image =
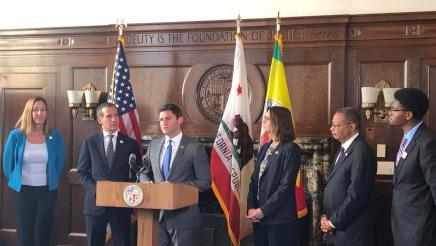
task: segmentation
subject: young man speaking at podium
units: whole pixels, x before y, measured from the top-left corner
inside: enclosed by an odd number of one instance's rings
[[[210,188],[210,171],[208,163],[208,158],[204,147],[194,139],[187,137],[182,134],[181,126],[183,122],[182,112],[180,108],[173,104],[166,104],[159,109],[160,115],[159,116],[161,130],[165,136],[159,138],[152,141],[145,157],[144,167],[141,172],[141,182],[170,183],[181,183],[194,186],[202,192]],[[159,225],[160,229],[159,238],[159,246],[191,246],[196,245],[198,230],[200,223],[200,212],[197,205],[195,205],[173,210],[161,210],[159,217]]]
[[[119,131],[119,116],[115,105],[108,103],[102,103],[97,110],[98,121],[103,131],[84,140],[80,153],[77,170],[77,178],[85,190],[84,211],[88,246],[105,246],[106,225],[110,223],[114,246],[125,246],[130,245],[130,219],[131,209],[127,208],[119,208],[96,206],[96,181],[106,181],[125,182],[129,181],[129,158],[134,155],[139,157],[139,151],[136,142],[128,137],[123,135]]]

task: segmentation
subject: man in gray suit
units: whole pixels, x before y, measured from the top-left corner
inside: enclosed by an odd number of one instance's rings
[[[404,88],[397,91],[394,95],[395,99],[392,104],[389,113],[389,121],[390,125],[401,127],[404,132],[404,136],[399,149],[395,163],[395,169],[393,177],[393,195],[391,215],[391,219],[393,238],[395,246],[409,245],[432,246],[436,245],[436,211],[435,207],[436,201],[436,136],[423,122],[423,117],[427,112],[429,105],[429,101],[426,95],[418,89],[412,88]]]
[[[370,246],[375,245],[374,200],[374,184],[377,167],[376,159],[373,151],[369,145],[359,135],[359,124],[360,118],[356,109],[347,107],[339,109],[334,115],[330,129],[333,137],[341,143],[341,149],[333,160],[324,194],[324,211],[325,215],[321,218],[321,228],[335,246]]]
[[[204,191],[210,188],[210,172],[208,156],[203,146],[192,138],[187,137],[182,134],[181,126],[183,122],[182,112],[179,107],[173,104],[166,104],[160,108],[160,127],[165,136],[156,139],[151,142],[145,157],[145,165],[141,172],[141,182],[170,183],[181,183],[195,186],[200,191]],[[198,206],[196,205],[174,210],[163,210],[160,214],[160,227],[159,242],[160,246],[191,246],[196,245],[198,230],[200,223],[200,212]]]

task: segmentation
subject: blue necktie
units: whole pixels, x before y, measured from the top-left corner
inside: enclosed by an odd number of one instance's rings
[[[168,176],[169,176],[170,166],[171,159],[172,153],[172,149],[171,140],[169,140],[169,143],[167,147],[164,155],[163,162],[162,171],[164,179],[167,180]]]

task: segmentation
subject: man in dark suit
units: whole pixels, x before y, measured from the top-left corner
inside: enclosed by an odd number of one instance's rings
[[[182,134],[181,126],[183,122],[182,112],[179,107],[173,104],[166,104],[160,108],[160,127],[165,136],[156,139],[151,142],[146,155],[146,162],[141,174],[141,182],[170,183],[181,183],[191,185],[197,187],[200,191],[204,191],[210,188],[210,171],[208,158],[203,146],[193,139],[187,137]],[[163,210],[160,214],[160,227],[159,242],[160,246],[191,246],[196,245],[196,241],[198,232],[197,230],[200,224],[200,212],[198,206],[194,205],[179,209],[173,210]]]
[[[98,121],[102,128],[102,132],[88,138],[83,142],[78,162],[77,175],[79,182],[85,189],[84,212],[86,225],[87,241],[89,246],[101,246],[105,245],[105,236],[107,224],[110,223],[114,246],[128,246],[130,234],[130,218],[131,210],[126,208],[113,208],[96,206],[96,181],[106,180],[124,182],[129,181],[129,157],[133,154],[139,157],[139,151],[136,142],[128,137],[123,135],[118,131],[119,125],[119,118],[117,108],[112,103],[102,103],[97,110]]]
[[[393,195],[391,215],[392,230],[394,243],[395,246],[408,245],[432,246],[436,245],[436,212],[435,208],[436,200],[436,135],[430,129],[426,127],[422,120],[429,107],[429,101],[426,95],[418,89],[412,88],[404,88],[395,92],[394,99],[389,112],[389,124],[395,126],[400,126],[404,132],[404,135],[396,158],[393,179]]]
[[[323,201],[325,215],[321,219],[321,228],[336,246],[346,246],[350,245],[355,246],[368,246],[375,245],[374,203],[374,182],[376,174],[377,166],[376,158],[372,149],[359,135],[359,122],[360,118],[358,112],[353,108],[340,108],[334,115],[331,128],[332,136],[341,143],[341,149],[333,160],[324,194],[324,203]]]

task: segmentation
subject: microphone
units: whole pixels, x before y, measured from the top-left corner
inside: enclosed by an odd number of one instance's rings
[[[135,154],[130,154],[129,157],[128,163],[131,170],[135,171],[135,172],[137,171],[136,156]]]
[[[128,163],[130,168],[136,175],[136,182],[139,182],[139,170],[138,166],[136,162],[136,155],[134,154],[130,154],[129,157]]]
[[[145,174],[145,183],[153,183],[153,182],[150,178],[152,174],[150,169],[149,168],[148,161],[146,153],[145,155],[143,155],[141,163],[141,167],[139,168],[141,171],[141,173]]]
[[[146,166],[147,162],[147,156],[145,155],[143,155],[141,165],[143,166],[141,167],[146,167],[147,165]]]

